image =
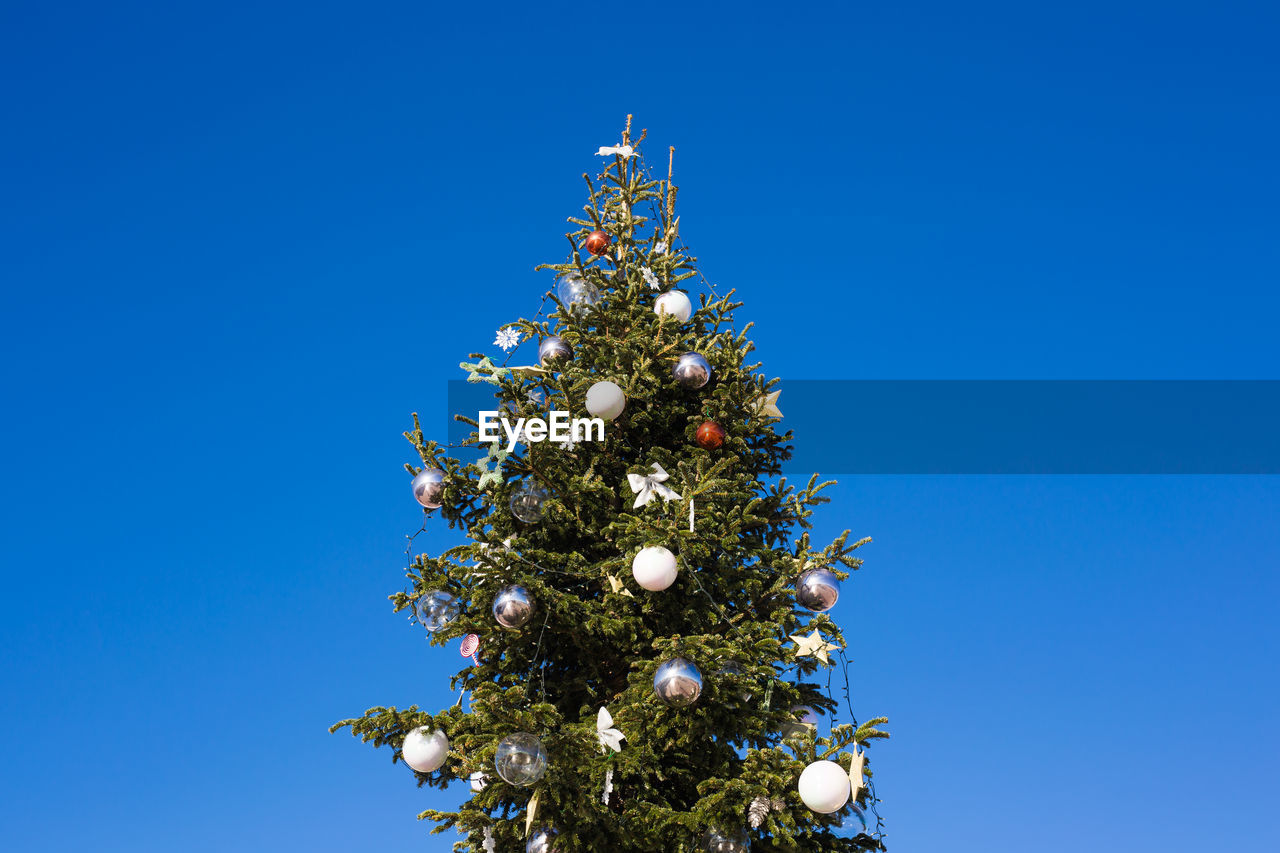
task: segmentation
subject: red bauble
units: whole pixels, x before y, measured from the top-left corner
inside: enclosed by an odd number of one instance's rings
[[[600,230],[593,230],[587,236],[584,243],[587,250],[592,254],[598,256],[603,255],[607,250],[611,241],[609,235]]]
[[[714,450],[719,448],[723,445],[725,437],[725,431],[718,423],[709,420],[702,423],[696,430],[696,441],[699,446],[708,450]]]

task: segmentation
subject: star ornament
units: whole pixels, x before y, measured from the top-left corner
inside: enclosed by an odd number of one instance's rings
[[[756,414],[762,417],[770,417],[780,419],[784,416],[777,407],[777,403],[781,390],[768,393],[758,398],[754,406],[754,410]]]
[[[810,656],[829,666],[831,662],[828,653],[836,650],[837,646],[826,641],[816,629],[809,636],[797,635],[790,636],[791,641],[796,642],[795,657]]]
[[[856,800],[860,788],[863,787],[863,770],[865,763],[865,751],[860,751],[855,741],[850,773],[850,780],[852,793],[852,797]]]

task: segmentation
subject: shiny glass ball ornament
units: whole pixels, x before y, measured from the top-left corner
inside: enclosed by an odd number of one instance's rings
[[[661,591],[670,587],[677,577],[678,570],[676,558],[673,553],[663,546],[650,546],[640,550],[633,559],[632,568],[634,578],[641,587],[650,591]]]
[[[621,388],[616,384],[610,381],[602,381],[594,384],[589,388],[586,395],[585,406],[589,414],[608,420],[612,420],[622,413],[625,406],[625,397]]]
[[[558,336],[548,336],[542,340],[539,346],[539,364],[545,368],[549,362],[559,361],[564,362],[573,358],[573,349],[568,343]]]
[[[688,321],[692,313],[692,304],[687,294],[679,290],[670,290],[657,297],[654,304],[654,312],[659,315],[668,314],[676,317],[679,322],[683,324]]]
[[[424,773],[433,772],[444,765],[450,746],[448,739],[444,732],[438,729],[434,731],[424,726],[413,730],[406,737],[402,747],[402,759],[414,770]]]
[[[517,732],[502,739],[499,743],[495,757],[495,767],[498,774],[502,779],[510,784],[521,786],[532,785],[544,775],[548,765],[548,755],[544,746],[537,736],[526,732]]]
[[[694,352],[686,352],[680,356],[672,371],[675,381],[684,388],[693,390],[703,388],[710,380],[712,371],[708,361],[701,354]]]
[[[519,520],[526,523],[534,523],[540,520],[544,513],[544,504],[548,496],[548,491],[535,483],[530,482],[525,484],[512,494],[509,503],[512,514]]]
[[[705,848],[710,853],[745,853],[750,850],[750,839],[744,831],[736,834],[726,833],[716,829],[709,829],[705,834],[703,839]]]
[[[709,420],[699,425],[695,434],[697,444],[704,449],[713,450],[720,448],[724,443],[726,432],[717,422]]]
[[[612,240],[606,232],[597,229],[589,232],[585,239],[584,244],[585,248],[592,254],[598,256],[605,254]]]
[[[815,733],[820,719],[815,709],[809,706],[797,705],[789,709],[796,721],[783,724],[781,731],[783,738],[798,734]]]
[[[802,800],[812,811],[823,814],[830,814],[843,808],[851,797],[852,789],[849,775],[840,764],[830,761],[817,761],[808,765],[799,777],[798,790]]]
[[[797,602],[807,609],[816,612],[826,612],[835,606],[839,596],[839,581],[836,575],[828,569],[812,569],[802,573],[796,581],[795,592]]]
[[[744,679],[746,675],[745,671],[734,662],[730,661],[725,663],[713,674],[713,678],[719,683],[722,678],[729,677],[735,677],[739,679]],[[744,702],[750,701],[751,693],[746,691],[739,693],[739,698]]]
[[[412,489],[415,499],[424,507],[428,509],[435,509],[441,507],[444,489],[445,472],[437,468],[426,468],[417,474],[412,481]]]
[[[678,657],[665,662],[658,667],[654,679],[654,690],[659,699],[670,706],[680,708],[689,706],[699,698],[702,687],[701,673],[695,665],[686,659]]]
[[[433,632],[438,631],[460,614],[461,605],[454,595],[440,590],[433,590],[419,597],[415,603],[415,607],[418,620],[429,631]]]
[[[573,313],[578,314],[585,313],[588,308],[598,302],[600,297],[598,289],[576,272],[570,272],[558,277],[556,285],[556,295],[562,305]]]
[[[508,585],[499,590],[492,606],[493,616],[502,627],[516,629],[523,627],[532,617],[536,609],[536,603],[529,591],[520,585]]]
[[[557,832],[548,826],[540,829],[533,835],[529,839],[526,845],[526,853],[555,853],[555,848],[553,842]]]

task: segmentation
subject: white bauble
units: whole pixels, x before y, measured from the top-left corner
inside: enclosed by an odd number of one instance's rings
[[[811,810],[823,814],[828,814],[838,811],[846,805],[851,795],[851,784],[849,774],[837,763],[830,761],[818,761],[808,765],[799,777],[798,790],[802,800]]]
[[[623,411],[625,404],[625,397],[621,388],[613,382],[607,381],[601,381],[591,386],[587,391],[585,405],[588,412],[592,415],[611,420],[615,418]]]
[[[477,771],[470,774],[470,787],[473,792],[480,792],[487,786],[488,782],[487,778],[484,773]]]
[[[660,295],[654,302],[654,312],[658,314],[669,314],[675,316],[681,324],[688,321],[692,312],[692,307],[689,297],[681,290],[672,290]]]
[[[661,591],[667,589],[675,581],[678,570],[675,556],[663,546],[649,546],[639,551],[633,559],[632,568],[634,578],[641,587],[650,591]]]
[[[447,735],[441,730],[431,730],[426,727],[420,727],[407,734],[402,749],[402,755],[405,763],[418,772],[429,773],[439,769],[445,762],[450,747]]]

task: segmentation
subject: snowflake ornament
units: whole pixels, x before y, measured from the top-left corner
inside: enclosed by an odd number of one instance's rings
[[[528,402],[534,405],[541,405],[543,402],[543,392],[539,390],[535,389],[529,391],[526,396]]]
[[[520,334],[518,330],[510,327],[498,330],[494,344],[502,348],[504,352],[509,350],[518,345],[520,338]]]
[[[657,277],[650,268],[644,267],[641,271],[644,280],[648,286],[655,290],[659,288],[659,282]]]
[[[667,243],[664,241],[659,241],[654,244],[652,252],[654,254],[665,254],[667,251]]]

